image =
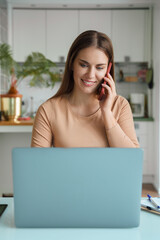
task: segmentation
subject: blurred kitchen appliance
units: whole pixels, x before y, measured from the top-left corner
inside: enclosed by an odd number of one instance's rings
[[[145,110],[145,94],[141,93],[133,93],[131,94],[130,95],[130,101],[132,112],[134,117],[144,117],[145,113],[144,108]]]

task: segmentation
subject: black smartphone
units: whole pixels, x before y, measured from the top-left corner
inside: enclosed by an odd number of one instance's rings
[[[104,87],[101,87],[101,88],[98,99],[100,102],[102,100],[104,95],[105,95],[105,91]],[[111,69],[112,65],[111,61],[108,66],[108,67],[106,75],[107,76]],[[104,84],[106,84],[106,81],[102,80],[104,81]]]
[[[0,204],[0,218],[1,216],[7,207],[9,205],[5,204]]]

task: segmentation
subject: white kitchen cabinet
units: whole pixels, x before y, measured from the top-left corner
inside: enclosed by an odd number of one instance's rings
[[[128,56],[129,57],[131,62],[142,62],[149,61],[150,48],[149,43],[150,39],[149,35],[150,31],[150,15],[149,10],[113,10],[112,13],[112,40],[114,49],[115,61],[118,62],[123,62],[125,61],[125,57]]]
[[[110,37],[111,37],[111,10],[80,10],[79,13],[79,33],[80,33],[87,30],[94,30],[105,33],[106,34]]]
[[[135,124],[135,128],[138,140],[140,144],[140,146],[144,151],[144,160],[143,171],[143,175],[153,175],[154,173],[154,135],[153,137],[154,129],[154,122],[145,122],[137,121],[133,124]]]
[[[35,51],[42,52],[40,53],[45,54],[46,50],[46,42],[45,44],[46,36],[45,11],[43,10],[29,10],[17,9],[13,9],[13,52],[14,58],[16,61],[23,62],[28,55]]]
[[[78,35],[78,10],[47,10],[46,23],[46,56],[53,61],[58,62],[60,62],[60,57],[64,57],[64,61],[66,61],[67,54],[71,45],[74,40]]]
[[[106,33],[111,39],[113,43],[115,59],[116,62],[124,62],[125,56],[129,56],[131,62],[142,62],[150,60],[150,25],[150,11],[145,9],[145,10],[84,10],[60,10],[56,9],[52,10],[13,9],[13,51],[15,60],[22,62],[32,51],[38,51],[46,55],[50,59],[56,62],[59,62],[61,57],[64,57],[64,61],[66,61],[68,51],[73,41],[78,35],[80,33],[86,30],[95,30]]]

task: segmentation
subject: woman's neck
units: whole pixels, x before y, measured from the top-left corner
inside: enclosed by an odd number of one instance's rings
[[[83,96],[79,94],[78,95],[73,93],[71,93],[68,97],[69,104],[71,105],[73,111],[78,114],[82,116],[88,116],[94,114],[100,108],[98,99],[97,99],[95,95],[91,95],[83,94]]]

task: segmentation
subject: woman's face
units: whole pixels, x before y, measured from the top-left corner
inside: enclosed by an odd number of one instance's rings
[[[81,50],[75,59],[73,63],[73,69],[74,87],[74,91],[80,91],[84,93],[91,94],[95,93],[98,87],[105,75],[107,70],[108,62],[108,58],[103,51],[95,47],[90,47]]]

